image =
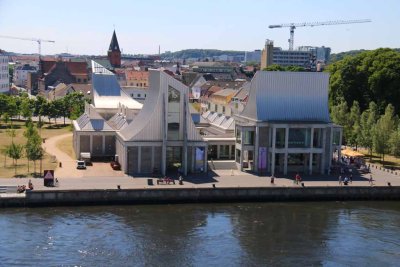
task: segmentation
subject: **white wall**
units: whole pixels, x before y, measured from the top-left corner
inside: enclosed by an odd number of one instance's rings
[[[9,91],[9,79],[8,60],[8,56],[0,55],[0,93],[8,93]]]

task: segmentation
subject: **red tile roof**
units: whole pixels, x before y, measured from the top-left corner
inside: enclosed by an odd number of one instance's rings
[[[125,71],[126,79],[129,80],[148,80],[149,74],[149,72],[143,71],[127,70]]]

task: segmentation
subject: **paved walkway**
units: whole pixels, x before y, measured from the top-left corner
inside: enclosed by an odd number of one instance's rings
[[[58,179],[60,183],[60,187],[50,188],[43,186],[43,179],[39,178],[18,178],[0,179],[0,185],[27,185],[30,179],[33,183],[35,190],[57,190],[116,189],[119,184],[122,189],[155,188],[210,188],[214,184],[218,187],[301,187],[293,183],[293,177],[277,177],[274,184],[270,184],[270,177],[261,177],[248,173],[237,170],[211,170],[208,175],[195,175],[185,178],[184,185],[179,185],[177,181],[175,185],[157,185],[156,178],[153,178],[153,186],[148,185],[146,180],[152,177],[133,177],[126,175],[120,171],[115,171],[110,167],[109,163],[95,162],[92,166],[88,166],[87,170],[76,170],[76,160],[57,148],[56,143],[64,138],[70,137],[73,133],[68,133],[47,139],[43,146],[49,154],[54,155],[60,163],[62,161],[62,168],[58,167],[55,171],[55,175]],[[387,186],[388,181],[393,186],[400,186],[400,176],[372,168],[373,186]],[[316,175],[314,176],[303,176],[303,182],[306,187],[313,186],[339,186],[337,176]],[[347,186],[371,186],[368,180],[371,174],[360,175],[354,174],[353,182]]]

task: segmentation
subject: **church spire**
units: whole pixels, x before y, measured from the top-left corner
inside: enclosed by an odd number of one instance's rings
[[[113,34],[109,48],[109,51],[114,51],[121,52],[119,46],[115,31],[115,29],[113,33]]]

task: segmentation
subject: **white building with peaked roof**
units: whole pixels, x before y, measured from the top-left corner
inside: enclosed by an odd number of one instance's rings
[[[250,170],[259,174],[268,173],[273,175],[281,173],[285,175],[291,172],[300,172],[310,174],[314,172],[325,173],[329,170],[334,151],[340,151],[342,128],[331,123],[328,105],[328,90],[329,74],[325,73],[299,72],[274,72],[258,71],[251,82],[248,103],[240,114],[234,116],[235,120],[236,150],[235,155],[236,161],[241,170]]]
[[[140,175],[158,173],[164,175],[168,172],[180,170],[183,174],[201,172],[205,172],[207,168],[207,145],[198,132],[192,120],[188,105],[189,94],[188,87],[162,71],[156,70],[150,70],[150,85],[146,99],[143,105],[129,97],[120,87],[115,75],[97,63],[92,61],[92,104],[86,105],[84,114],[73,123],[74,129],[74,136],[73,140],[75,152],[78,156],[83,152],[89,152],[94,157],[116,157],[120,164],[123,171],[130,175]]]

